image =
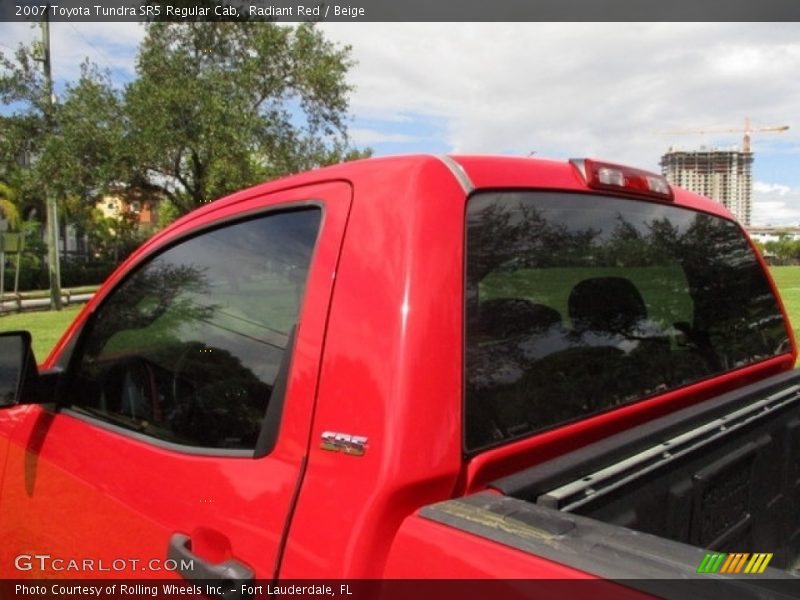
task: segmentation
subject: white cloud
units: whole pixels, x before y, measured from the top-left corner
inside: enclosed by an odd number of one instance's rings
[[[77,79],[81,62],[88,57],[102,69],[116,71],[128,78],[134,77],[134,59],[140,42],[144,35],[144,27],[137,23],[118,22],[120,23],[53,23],[51,44],[53,48],[54,76],[68,80]]]
[[[81,64],[87,57],[102,69],[111,71],[125,79],[130,78],[134,75],[134,61],[138,45],[144,34],[143,25],[128,22],[110,23],[57,22],[51,24],[51,49],[53,78],[57,81],[74,81],[79,77]],[[1,50],[7,53],[14,50],[21,44],[27,45],[41,37],[40,29],[23,23],[1,23],[0,28]]]
[[[766,226],[797,225],[800,221],[800,187],[792,188],[788,186],[757,181],[754,186],[752,224]]]
[[[350,139],[357,145],[367,145],[379,143],[394,142],[409,142],[419,140],[419,137],[400,133],[389,133],[373,129],[365,128],[350,128],[348,132]]]
[[[753,184],[753,190],[755,194],[764,194],[762,195],[772,194],[780,196],[785,196],[791,193],[791,188],[785,185],[768,183],[757,181]]]
[[[781,125],[793,119],[800,90],[800,24],[520,23],[441,24],[437,23],[371,24],[328,23],[321,27],[331,38],[351,45],[359,65],[351,72],[351,81],[357,88],[352,100],[353,113],[392,118],[402,112],[442,119],[445,142],[453,152],[508,152],[559,157],[593,155],[657,170],[659,156],[671,145],[740,144],[742,134],[659,136],[655,131],[690,128],[739,128],[749,116],[755,125]],[[795,127],[787,133],[754,135],[756,151],[773,136],[800,146],[800,128]]]

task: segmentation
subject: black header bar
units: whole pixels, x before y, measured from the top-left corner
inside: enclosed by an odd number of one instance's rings
[[[0,4],[0,22],[38,22],[46,13],[51,22],[135,22],[155,20],[178,22],[211,21],[273,21],[294,22],[309,21],[332,22],[610,22],[660,22],[765,22],[800,21],[800,2],[781,0],[615,0],[460,0],[453,2],[446,0],[136,0],[57,0],[50,2],[31,0],[3,0]]]

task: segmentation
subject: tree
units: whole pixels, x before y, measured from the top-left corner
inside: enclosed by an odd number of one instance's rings
[[[20,46],[12,58],[0,54],[0,102],[13,108],[13,113],[3,118],[0,140],[0,177],[13,183],[18,192],[18,205],[43,215],[45,192],[48,188],[59,198],[74,196],[85,199],[106,188],[122,174],[118,151],[122,147],[124,120],[119,92],[114,90],[108,77],[87,61],[83,64],[79,81],[65,87],[62,102],[52,105],[46,101],[45,82],[37,62],[38,44],[28,47]]]
[[[764,244],[764,249],[771,253],[776,257],[780,264],[791,264],[800,258],[800,240],[794,240],[787,232],[781,232],[778,240],[770,240]]]
[[[20,201],[41,211],[47,187],[62,199],[72,195],[89,201],[111,188],[165,195],[180,214],[223,195],[264,180],[326,164],[369,155],[350,146],[346,131],[349,87],[344,78],[352,64],[349,47],[334,46],[309,22],[292,27],[266,23],[182,23],[150,22],[137,59],[137,78],[123,89],[115,88],[108,76],[86,61],[78,81],[65,87],[58,104],[51,107],[46,98],[38,45],[19,48],[11,57],[0,53],[0,101],[15,111],[2,119],[0,138],[0,179],[13,182]]]
[[[292,28],[271,23],[150,23],[137,60],[138,78],[126,88],[124,99],[128,130],[124,145],[131,183],[162,192],[183,213],[225,194],[266,179],[367,154],[351,149],[346,132],[349,86],[344,79],[351,64],[349,47],[338,47],[326,40],[313,24],[305,23]]]
[[[40,193],[42,186],[42,181],[37,172],[30,168],[28,157],[41,151],[46,125],[47,107],[45,101],[45,87],[41,69],[36,60],[36,55],[39,51],[38,44],[30,47],[20,46],[11,58],[0,52],[0,100],[5,105],[14,107],[13,114],[2,117],[2,129],[0,133],[0,177],[15,189],[17,206],[32,202],[36,203],[36,208],[40,209],[44,207],[44,194]]]
[[[4,219],[12,230],[18,227],[20,220],[19,210],[16,204],[16,192],[9,186],[0,181],[0,218]]]
[[[120,90],[115,90],[108,75],[87,61],[81,66],[81,76],[77,82],[67,85],[55,112],[55,128],[48,138],[37,163],[38,170],[46,172],[57,196],[63,199],[70,195],[85,199],[93,198],[113,187],[125,174],[121,161],[125,153],[124,141],[126,120]]]

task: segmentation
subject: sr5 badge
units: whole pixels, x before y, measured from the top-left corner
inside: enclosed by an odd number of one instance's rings
[[[321,433],[321,448],[325,450],[336,452],[342,452],[346,454],[357,456],[362,456],[365,454],[368,438],[363,436],[355,436],[350,434],[328,431]]]

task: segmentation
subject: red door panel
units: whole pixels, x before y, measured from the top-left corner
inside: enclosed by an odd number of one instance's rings
[[[245,200],[235,206],[242,213],[312,201],[322,207],[322,221],[300,311],[280,428],[275,448],[264,458],[196,454],[152,443],[143,435],[132,435],[70,410],[55,411],[43,406],[10,409],[0,416],[0,435],[11,435],[0,501],[0,578],[38,577],[45,576],[84,577],[136,576],[157,578],[175,576],[166,560],[169,542],[177,532],[190,537],[192,553],[213,564],[234,558],[249,567],[258,578],[271,578],[306,452],[328,306],[332,293],[336,264],[352,196],[349,184],[338,182],[303,187]],[[15,432],[3,423],[14,418]],[[229,219],[233,211],[229,205],[224,211]]]

